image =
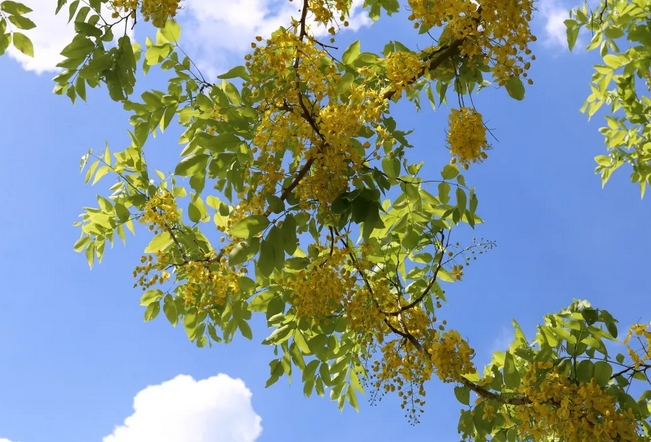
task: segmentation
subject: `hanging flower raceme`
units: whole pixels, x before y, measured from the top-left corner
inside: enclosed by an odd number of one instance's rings
[[[486,129],[483,123],[482,116],[475,110],[471,108],[463,107],[459,109],[452,109],[449,118],[449,129],[447,139],[450,151],[453,157],[453,162],[459,161],[466,170],[469,164],[484,161],[487,157],[485,151],[490,147],[486,138]]]

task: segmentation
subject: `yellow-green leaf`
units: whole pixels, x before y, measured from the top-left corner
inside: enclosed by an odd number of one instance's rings
[[[15,31],[12,35],[14,47],[24,54],[33,57],[34,55],[34,50],[33,45],[31,41],[27,36],[23,34]]]
[[[231,228],[229,233],[234,237],[245,238],[250,238],[264,230],[270,223],[267,217],[263,215],[252,215],[238,222]]]

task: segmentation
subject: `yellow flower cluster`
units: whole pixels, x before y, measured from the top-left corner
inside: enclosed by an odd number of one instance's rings
[[[178,280],[184,279],[185,283],[177,289],[177,293],[183,297],[187,306],[196,306],[199,310],[208,309],[216,305],[223,306],[231,295],[239,291],[239,279],[243,274],[243,270],[239,271],[228,265],[226,259],[222,257],[220,261],[214,262],[214,252],[201,261],[192,261],[178,268]]]
[[[138,8],[138,0],[111,0],[111,6],[114,10],[113,14],[113,18],[117,18],[119,16],[119,12],[122,11],[130,14]]]
[[[140,260],[142,265],[136,266],[133,272],[133,277],[138,279],[137,280],[133,288],[140,286],[143,290],[143,291],[157,284],[164,284],[170,277],[170,273],[164,270],[164,266],[160,266],[160,262],[164,263],[165,259],[161,259],[165,252],[159,251],[152,255],[142,256]],[[155,273],[151,276],[150,276],[153,270]],[[156,260],[153,259],[155,255]]]
[[[395,91],[395,98],[398,99],[402,96],[403,91],[407,91],[412,83],[422,75],[423,69],[423,63],[417,55],[413,53],[401,51],[397,51],[389,54],[386,58],[386,75],[391,84],[391,88]]]
[[[142,0],[140,9],[145,21],[151,21],[154,26],[159,27],[163,27],[168,19],[175,16],[180,7],[180,0]],[[111,0],[111,4],[114,10],[113,17],[118,18],[120,10],[130,14],[134,13],[138,6],[138,0]]]
[[[341,308],[344,297],[349,296],[356,284],[356,276],[349,270],[348,251],[344,249],[334,248],[331,253],[329,247],[322,247],[320,257],[310,263],[308,267],[288,276],[284,281],[284,285],[290,292],[291,301],[298,317],[313,319],[317,322],[330,316]]]
[[[139,220],[140,223],[148,225],[149,230],[156,234],[163,231],[167,231],[180,220],[180,215],[176,204],[176,200],[170,192],[164,191],[161,193],[157,194],[149,199],[146,204],[142,216]]]
[[[300,186],[297,193],[300,197],[302,207],[308,209],[314,201],[318,202],[320,207],[327,207],[338,196],[342,193],[347,190],[349,179],[343,172],[347,166],[339,156],[319,153],[316,157],[315,165],[311,169],[309,175],[305,177]]]
[[[523,440],[546,440],[550,435],[559,440],[587,442],[638,441],[639,437],[637,433],[638,424],[631,409],[623,410],[616,407],[615,399],[606,388],[600,387],[593,378],[589,383],[577,384],[569,380],[567,375],[559,373],[557,369],[549,369],[550,363],[532,367],[524,376],[520,390],[532,403],[516,407],[514,413],[520,423],[516,428]]]
[[[157,235],[163,232],[170,232],[173,227],[180,221],[180,214],[177,208],[176,200],[170,192],[164,191],[155,195],[148,200],[146,204],[139,222],[142,224],[147,224],[149,230]],[[169,280],[170,275],[165,269],[170,264],[171,260],[168,252],[160,250],[151,255],[141,257],[141,266],[136,266],[133,272],[133,277],[137,279],[134,287],[140,286],[144,290],[156,284],[162,284]]]
[[[473,0],[408,0],[412,12],[409,18],[415,21],[415,27],[423,26],[428,28],[434,26],[439,27],[446,26],[448,41],[463,40],[460,48],[461,54],[471,59],[476,59],[478,64],[490,66],[493,76],[500,85],[504,85],[509,78],[515,76],[527,76],[526,71],[529,67],[529,62],[523,57],[532,54],[527,45],[537,39],[531,33],[530,24],[533,11],[533,0],[483,0],[479,4]]]
[[[301,180],[295,191],[300,207],[305,210],[317,208],[324,212],[330,203],[348,188],[349,184],[359,173],[371,147],[370,143],[361,143],[356,139],[363,126],[374,127],[380,124],[386,105],[379,91],[367,87],[363,82],[349,85],[347,94],[342,96],[340,89],[342,78],[327,52],[309,38],[300,38],[294,31],[281,29],[263,44],[253,43],[254,52],[245,57],[251,78],[247,85],[251,90],[253,96],[261,98],[258,108],[260,119],[252,139],[253,163],[245,172],[242,210],[248,213],[264,212],[264,199],[255,200],[255,195],[282,194],[281,184],[287,176],[294,176],[307,160],[313,162],[310,170]]]
[[[452,109],[449,116],[449,128],[447,138],[448,145],[454,161],[458,160],[466,170],[470,162],[480,162],[487,158],[485,151],[490,147],[486,138],[486,129],[483,123],[481,114],[471,108],[463,107],[459,109]]]
[[[458,281],[462,280],[463,274],[463,265],[454,265],[451,270],[450,273],[453,278]]]
[[[437,376],[444,382],[451,382],[458,381],[462,375],[472,373],[476,371],[472,359],[474,355],[474,351],[456,330],[449,330],[443,334],[440,338],[432,343],[428,349],[433,364],[436,369]]]
[[[627,346],[627,350],[634,364],[636,370],[639,369],[640,365],[647,361],[651,361],[651,326],[643,324],[633,324],[631,327],[624,341]],[[638,351],[632,348],[629,344],[630,340],[634,336],[640,340],[644,339],[642,349]]]
[[[413,421],[417,421],[417,417],[423,412],[426,392],[423,384],[432,377],[432,365],[429,359],[408,342],[401,339],[393,339],[381,345],[381,356],[373,362],[371,378],[374,388],[383,394],[396,392],[401,401],[401,407],[407,411],[407,416]]]
[[[347,26],[346,18],[349,14],[348,7],[348,2],[341,0],[330,1],[324,0],[309,0],[309,9],[312,13],[314,22],[326,25],[333,21],[334,17],[334,13],[333,10],[338,12],[340,15],[340,20],[344,21],[344,26]],[[330,34],[335,34],[334,28],[330,28]]]
[[[446,370],[451,371],[455,370],[446,368],[442,358],[469,360],[473,351],[467,352],[462,345],[451,345],[455,332],[449,332],[444,335],[434,328],[437,318],[416,305],[410,307],[398,314],[385,315],[380,330],[373,336],[379,346],[380,354],[372,363],[371,384],[382,393],[397,392],[402,401],[402,407],[408,411],[407,415],[412,421],[416,421],[425,403],[424,383],[430,380],[435,370],[441,373]],[[396,312],[407,306],[408,302],[403,299],[396,305],[395,294],[385,299],[379,298],[380,309],[384,311]],[[454,363],[461,372],[465,372],[470,363]],[[391,335],[395,336],[401,334],[410,338],[402,337],[385,341],[385,336]],[[443,330],[443,325],[439,325],[438,329]],[[461,355],[455,353],[460,349]],[[376,288],[374,294],[379,295]],[[415,339],[419,345],[413,344]]]
[[[346,310],[347,326],[352,330],[357,333],[362,345],[373,343],[380,332],[382,323],[385,317],[378,307],[377,298],[385,298],[388,293],[388,290],[385,285],[374,285],[372,295],[365,286],[356,288],[344,301]]]

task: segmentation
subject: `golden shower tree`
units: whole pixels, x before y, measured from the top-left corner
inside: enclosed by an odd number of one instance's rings
[[[357,392],[396,393],[411,420],[416,423],[425,403],[425,383],[432,379],[455,384],[455,396],[462,406],[458,430],[466,440],[638,441],[649,439],[649,397],[647,369],[651,368],[651,327],[637,323],[628,330],[624,354],[613,354],[613,343],[618,342],[617,322],[609,313],[577,300],[559,313],[546,316],[530,341],[514,320],[515,341],[481,371],[473,364],[473,350],[459,331],[446,327],[443,284],[462,280],[465,262],[493,245],[489,242],[457,243],[456,232],[481,222],[476,212],[478,199],[460,171],[487,159],[487,130],[469,95],[491,81],[514,99],[523,100],[529,65],[535,58],[528,45],[535,40],[530,28],[534,7],[533,0],[409,0],[405,6],[416,33],[430,36],[429,45],[420,51],[389,40],[381,53],[363,52],[360,41],[339,52],[335,46],[338,32],[349,24],[350,0],[301,0],[297,14],[271,35],[257,36],[243,62],[214,81],[204,78],[178,45],[181,29],[173,19],[181,6],[177,0],[58,0],[57,12],[68,13],[77,34],[63,52],[54,92],[85,100],[87,87],[106,86],[112,99],[121,102],[130,116],[130,146],[120,151],[87,152],[82,161],[87,183],[110,177],[115,181],[108,196],[98,196],[98,207],[84,209],[75,250],[85,253],[89,264],[102,257],[106,245],[140,225],[153,236],[133,274],[149,321],[162,313],[174,325],[181,324],[198,347],[231,341],[237,333],[251,339],[251,314],[264,313],[271,332],[262,343],[275,347],[268,386],[284,376],[301,378],[306,396],[316,392],[357,408]],[[618,51],[616,39],[639,41],[648,55],[647,30],[640,24],[649,18],[647,1],[605,3],[592,13],[579,8],[567,22],[570,46],[583,26],[596,33],[590,47],[600,47],[607,67],[597,66],[588,112],[610,99],[614,112],[648,104],[624,87],[636,73],[648,79],[649,56]],[[420,164],[409,163],[409,132],[398,127],[391,115],[392,104],[404,100],[440,104],[450,95],[459,104],[450,111],[446,142],[451,156],[438,177],[419,176]],[[172,173],[149,169],[145,154],[147,139],[176,121],[183,127],[181,158]],[[0,2],[0,53],[10,44],[30,55],[33,47],[21,30],[33,27],[27,6],[11,1]],[[146,72],[156,66],[169,74],[167,91],[151,90],[134,97],[137,67]],[[605,133],[612,156],[597,158],[601,173],[621,159],[616,130],[631,130],[625,120]],[[640,183],[648,179],[643,168],[648,145],[639,140],[626,148]],[[366,0],[364,9],[374,21],[401,8],[396,0]],[[157,28],[156,37],[139,44],[130,40],[127,29],[145,20]],[[606,93],[610,80],[616,82],[622,104]],[[320,27],[330,32],[325,41],[313,31]]]

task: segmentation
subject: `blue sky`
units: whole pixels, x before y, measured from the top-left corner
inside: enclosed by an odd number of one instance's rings
[[[72,226],[83,206],[95,204],[95,194],[105,192],[108,181],[89,188],[78,171],[79,158],[91,147],[100,149],[106,141],[117,149],[127,144],[128,116],[100,90],[89,94],[89,103],[70,104],[67,98],[52,95],[51,67],[65,37],[60,24],[49,17],[50,1],[31,0],[40,29],[32,36],[41,55],[32,61],[0,57],[2,153],[0,165],[0,302],[0,442],[250,442],[355,441],[359,440],[456,441],[458,409],[451,386],[432,381],[428,387],[426,412],[417,427],[409,426],[396,398],[387,397],[375,407],[362,402],[360,414],[346,408],[342,414],[328,398],[304,398],[300,383],[289,386],[285,379],[265,390],[271,349],[258,344],[267,335],[263,321],[255,320],[253,342],[238,337],[231,345],[197,350],[182,330],[173,328],[162,318],[145,324],[131,273],[149,237],[144,233],[107,252],[104,262],[89,272],[84,257],[71,251],[79,232]],[[497,138],[486,162],[466,173],[467,182],[477,187],[480,214],[487,222],[466,235],[496,240],[499,246],[469,266],[463,282],[447,287],[449,303],[443,314],[470,342],[477,352],[477,365],[488,362],[491,351],[502,349],[511,335],[511,318],[516,318],[530,337],[544,314],[557,311],[576,298],[587,299],[621,319],[622,327],[639,320],[648,322],[646,261],[648,206],[623,170],[602,191],[592,158],[603,151],[599,115],[590,122],[578,111],[586,95],[595,54],[568,53],[561,44],[564,31],[558,25],[568,4],[540,0],[535,26],[540,42],[533,47],[538,59],[530,71],[535,83],[522,103],[509,99],[504,91],[489,87],[474,98]],[[181,23],[189,24],[181,42],[208,72],[222,72],[229,63],[236,63],[252,38],[281,24],[285,3],[234,0],[223,6],[199,0],[187,0]],[[447,108],[415,114],[410,106],[397,106],[397,118],[403,128],[414,128],[412,158],[426,160],[425,174],[435,176],[449,157],[444,142]],[[340,47],[361,38],[363,50],[377,49],[388,36],[408,43],[414,34],[403,13],[392,20],[368,27],[354,20],[355,30],[341,35]],[[180,153],[173,130],[150,145],[149,157],[166,164]],[[136,37],[143,39],[144,32],[136,28]],[[154,75],[142,82],[161,80]]]

